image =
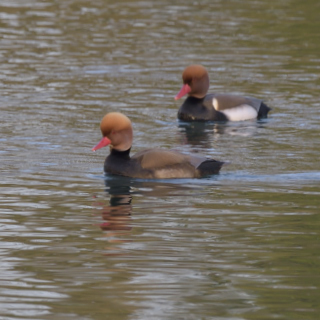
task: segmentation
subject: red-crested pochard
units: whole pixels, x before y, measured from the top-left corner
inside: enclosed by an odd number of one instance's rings
[[[133,131],[130,119],[122,113],[116,112],[112,112],[105,115],[102,120],[100,126],[103,138],[92,150],[95,151],[103,147],[110,145],[110,153],[107,157],[104,164],[104,171],[111,174],[126,176],[135,178],[150,179],[187,178],[197,178],[219,173],[222,166],[223,162],[197,155],[187,155],[171,150],[157,149],[159,148],[143,150],[130,157],[130,150],[132,145],[133,135]]]
[[[257,119],[266,118],[268,113],[271,109],[263,101],[253,97],[247,97],[229,94],[216,94],[218,93],[207,94],[209,87],[209,76],[207,70],[201,65],[189,65],[184,71],[182,75],[183,85],[179,93],[176,95],[175,100],[179,99],[188,93],[188,97],[181,106],[178,111],[178,119],[186,121],[239,121],[257,118]]]

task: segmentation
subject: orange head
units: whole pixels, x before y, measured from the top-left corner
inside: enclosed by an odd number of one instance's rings
[[[199,98],[203,98],[206,95],[209,88],[209,76],[207,70],[201,65],[189,65],[184,71],[182,75],[183,85],[179,93],[176,95],[175,100],[178,100],[186,94]]]
[[[112,112],[105,115],[100,123],[100,127],[103,137],[101,140],[92,150],[95,151],[99,149],[108,145],[117,150],[122,151],[128,150],[131,147],[133,138],[133,132],[131,122],[129,118],[123,114],[118,112]]]

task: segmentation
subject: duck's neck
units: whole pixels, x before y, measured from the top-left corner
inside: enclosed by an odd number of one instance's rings
[[[123,159],[129,160],[130,158],[130,154],[129,156],[131,148],[128,149],[124,151],[120,151],[113,148],[111,148],[110,153],[110,155]]]

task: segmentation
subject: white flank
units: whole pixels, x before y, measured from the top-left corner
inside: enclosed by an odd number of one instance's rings
[[[222,110],[220,112],[224,113],[230,121],[242,121],[251,119],[256,118],[258,114],[257,112],[252,106],[244,104],[234,108]]]

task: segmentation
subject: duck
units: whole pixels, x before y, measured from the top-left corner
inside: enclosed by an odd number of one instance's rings
[[[106,146],[110,146],[110,153],[106,158],[104,164],[104,171],[109,174],[144,179],[161,179],[184,178],[199,178],[215,174],[218,174],[224,162],[219,161],[203,156],[191,154],[184,154],[177,151],[157,148],[143,150],[131,156],[130,155],[133,139],[133,133],[132,124],[129,118],[121,112],[110,112],[105,115],[100,124],[102,139],[91,151],[95,151]]]
[[[199,64],[194,64],[185,68],[182,75],[183,85],[179,93],[175,96],[175,100],[177,100],[188,94],[188,97],[180,107],[177,115],[179,120],[188,121],[242,121],[252,119],[258,119],[267,118],[268,113],[271,109],[261,100],[253,97],[228,94],[214,93],[208,94],[209,84],[209,74],[205,67]]]

